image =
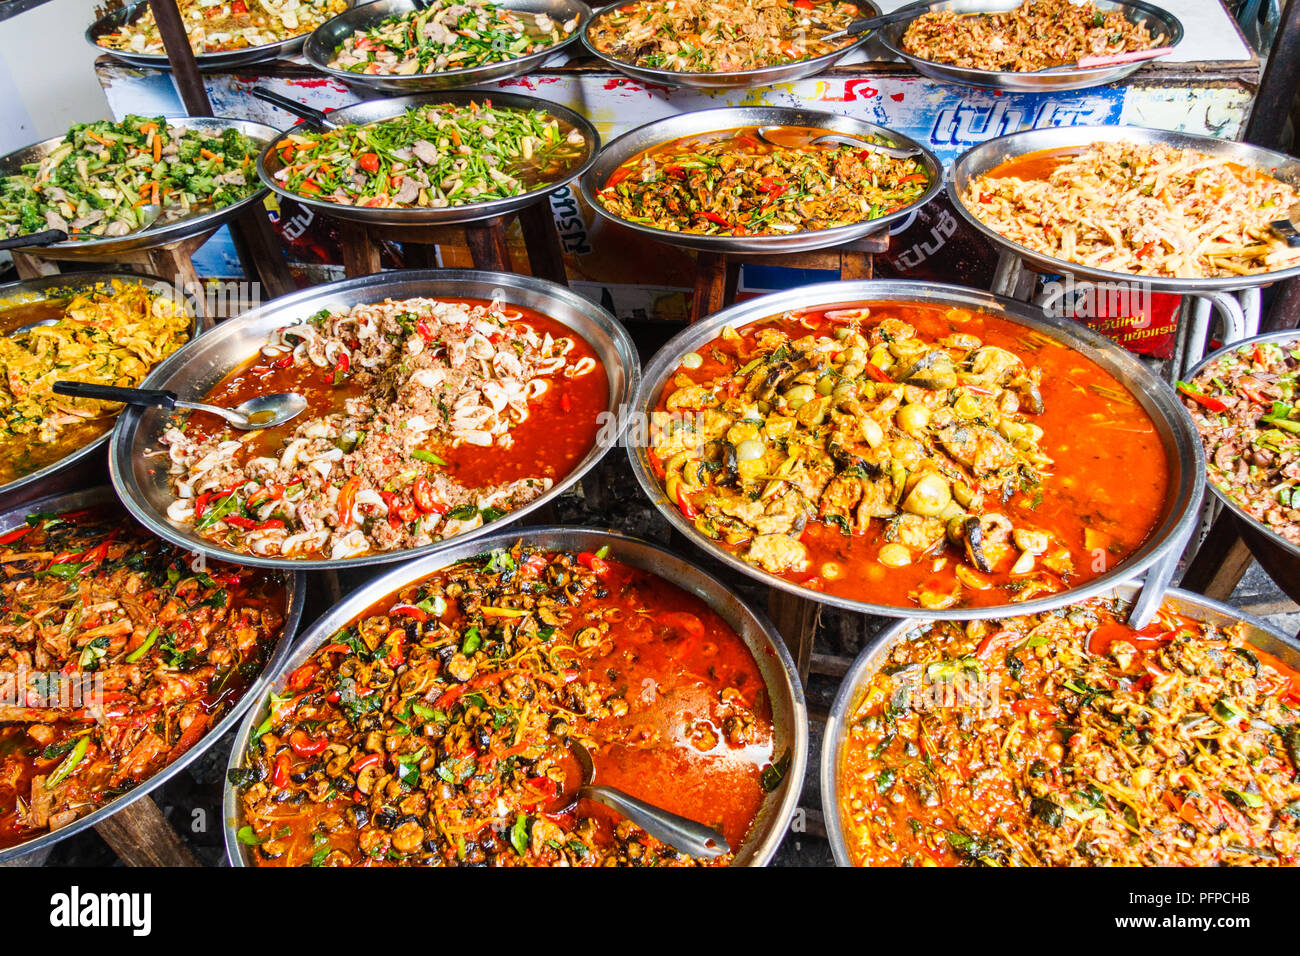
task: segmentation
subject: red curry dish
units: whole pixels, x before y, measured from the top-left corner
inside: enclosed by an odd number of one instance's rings
[[[847,853],[855,865],[1120,866],[1295,865],[1300,849],[1300,673],[1245,640],[1241,623],[1223,627],[1189,617],[1165,605],[1153,624],[1138,632],[1125,625],[1126,604],[1098,599],[1046,614],[965,624],[946,622],[915,630],[889,650],[863,682],[846,717],[838,774],[840,819]]]
[[[127,792],[185,754],[236,703],[268,662],[285,624],[284,587],[268,572],[222,565],[195,572],[185,552],[148,535],[112,508],[73,513],[31,515],[26,524],[0,537],[0,717],[0,849],[63,827]]]
[[[331,638],[288,678],[270,702],[270,715],[253,733],[243,766],[230,772],[243,810],[239,837],[255,865],[465,865],[673,866],[729,863],[729,856],[702,862],[685,857],[599,804],[569,799],[582,781],[567,741],[576,739],[592,754],[596,781],[719,829],[734,849],[742,845],[765,796],[782,781],[790,757],[775,754],[771,705],[761,673],[745,642],[702,601],[666,581],[605,554],[541,551],[518,545],[454,565],[380,602]]]
[[[309,399],[308,411],[282,426],[253,432],[236,431],[210,415],[192,416],[164,432],[173,501],[167,517],[227,549],[261,556],[341,559],[371,552],[416,548],[476,528],[537,498],[572,471],[595,445],[599,414],[607,408],[608,378],[591,345],[561,322],[503,301],[418,298],[327,310],[276,331],[255,361],[218,386],[205,400],[228,408],[256,395],[295,390]]]
[[[1160,516],[1169,486],[1169,467],[1156,425],[1118,380],[1075,350],[1018,323],[967,309],[887,302],[792,311],[723,334],[686,357],[664,386],[655,413],[648,459],[669,500],[703,534],[759,568],[810,589],[875,604],[943,609],[1020,602],[1082,584],[1120,563],[1144,543]]]

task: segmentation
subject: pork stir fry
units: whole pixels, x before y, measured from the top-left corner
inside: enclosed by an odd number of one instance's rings
[[[1124,623],[1127,608],[1119,602],[1095,600],[1050,613],[1002,620],[936,624],[895,645],[864,685],[846,720],[847,736],[839,765],[840,811],[850,855],[857,865],[1082,866],[1294,866],[1300,849],[1300,698],[1296,672],[1245,640],[1241,623],[1224,628],[1180,614],[1167,603],[1152,626],[1135,632]]]
[[[700,862],[680,854],[602,806],[576,799],[582,775],[569,749],[572,740],[589,750],[599,780],[721,830],[733,847],[740,847],[764,796],[782,780],[781,762],[771,763],[773,731],[761,676],[741,639],[703,603],[663,580],[598,553],[544,552],[516,545],[460,564],[403,590],[337,633],[286,679],[230,780],[241,789],[242,827],[238,834],[256,865],[611,866],[726,865],[730,857]]]
[[[1082,58],[1159,48],[1169,42],[1165,34],[1152,34],[1146,25],[1131,22],[1121,10],[1100,10],[1092,2],[1074,3],[1067,0],[1027,0],[1007,12],[962,14],[946,10],[926,12],[911,22],[902,36],[901,46],[906,52],[927,60],[978,70],[1024,72],[1076,63]]]
[[[5,700],[23,703],[0,706],[0,847],[10,846],[67,825],[125,793],[186,753],[220,720],[262,670],[280,636],[285,614],[283,588],[266,572],[223,565],[192,571],[187,554],[143,532],[112,508],[63,515],[33,514],[24,525],[0,537],[0,685]]]
[[[1208,479],[1251,517],[1294,544],[1300,545],[1300,384],[1300,337],[1288,343],[1267,342],[1239,347],[1204,369],[1194,381],[1177,383],[1183,402],[1192,416],[1206,450]]]
[[[817,3],[809,0],[681,0],[635,0],[601,16],[590,29],[589,38],[597,50],[614,59],[639,66],[685,73],[721,73],[760,69],[825,55],[857,42],[859,38],[847,36],[828,41],[822,38],[849,25],[859,14],[857,6],[835,0]]]
[[[1173,278],[1201,278],[1266,273],[1300,265],[1300,248],[1292,248],[1269,227],[1300,200],[1300,191],[1265,172],[1190,149],[1131,142],[1099,142],[1058,157],[1047,175],[1026,170],[1029,162],[1041,167],[1043,157],[1030,154],[972,180],[962,195],[964,204],[978,219],[1012,241],[1055,258],[1113,272]]]
[[[481,302],[409,298],[322,312],[276,331],[262,351],[260,373],[276,383],[269,391],[299,390],[313,405],[298,419],[272,432],[207,431],[179,423],[164,433],[174,500],[168,518],[227,548],[262,556],[346,558],[368,552],[419,547],[475,528],[544,494],[554,481],[539,470],[527,477],[480,486],[463,483],[446,466],[465,447],[493,456],[509,456],[517,428],[529,419],[533,404],[558,383],[598,373],[598,363],[576,338],[539,333],[503,301]]]
[[[515,59],[545,50],[570,36],[577,27],[577,18],[560,24],[543,13],[518,12],[485,0],[435,0],[419,9],[388,18],[374,26],[352,34],[340,44],[329,64],[332,68],[369,75],[412,75],[466,69]]]

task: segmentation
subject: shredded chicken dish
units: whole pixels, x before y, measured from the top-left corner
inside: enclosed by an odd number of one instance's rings
[[[26,523],[0,536],[0,713],[0,847],[10,846],[65,826],[122,795],[186,753],[227,713],[269,661],[285,622],[285,587],[265,571],[210,563],[205,570],[193,570],[188,555],[139,529],[114,507],[64,514],[32,514]]]
[[[846,736],[838,761],[841,821],[850,858],[859,865],[1078,866],[1138,866],[1295,865],[1300,851],[1300,675],[1277,658],[1246,642],[1240,622],[1224,628],[1177,612],[1167,603],[1151,626],[1138,632],[1125,625],[1126,605],[1101,599],[1030,617],[938,624],[913,632],[893,647],[863,684],[845,722]]]
[[[993,71],[1026,72],[1076,63],[1082,58],[1159,48],[1169,41],[1164,34],[1152,35],[1146,25],[1131,22],[1121,10],[1101,10],[1089,2],[1075,4],[1069,0],[1026,0],[1016,8],[1000,13],[958,13],[946,10],[928,11],[911,22],[902,36],[901,49],[919,58],[966,68]]]
[[[1054,258],[1112,272],[1173,278],[1203,278],[1266,273],[1300,265],[1300,248],[1290,248],[1269,226],[1300,200],[1300,191],[1261,170],[1249,168],[1190,149],[1131,142],[1099,142],[1070,153],[1021,157],[972,180],[962,195],[963,203],[979,220],[1012,241]]]
[[[1240,347],[1204,369],[1193,382],[1179,382],[1177,387],[1204,443],[1209,480],[1249,515],[1277,534],[1300,546],[1300,336],[1288,343],[1266,342]]]
[[[194,54],[230,51],[262,46],[305,35],[348,8],[346,0],[189,0],[179,0],[178,5]],[[138,54],[166,55],[163,44],[152,10],[146,5],[139,17],[115,31],[99,36],[95,41],[102,47]]]
[[[603,55],[638,66],[687,73],[725,73],[764,68],[822,56],[858,42],[859,37],[844,36],[830,42],[820,38],[844,28],[860,15],[857,6],[837,0],[815,3],[811,0],[658,0],[636,0],[599,15],[588,31],[589,40]]]
[[[244,393],[296,391],[307,396],[310,408],[299,418],[270,430],[239,432],[190,419],[168,428],[163,436],[174,500],[167,517],[230,549],[263,556],[345,558],[368,552],[419,547],[475,528],[542,495],[562,475],[566,428],[552,417],[532,422],[532,412],[558,394],[560,415],[574,406],[568,388],[603,386],[603,370],[586,343],[552,320],[529,316],[500,301],[408,299],[322,312],[276,331],[251,370],[240,372],[207,400],[236,405]],[[578,421],[578,456],[591,446],[595,412],[585,405],[592,421]],[[533,435],[528,446],[516,447],[516,435],[534,424],[553,429],[548,436]],[[550,442],[549,452],[534,445],[538,438]]]

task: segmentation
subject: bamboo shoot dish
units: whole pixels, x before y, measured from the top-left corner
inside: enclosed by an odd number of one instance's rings
[[[345,0],[180,0],[178,6],[194,54],[216,53],[263,46],[305,35],[349,7]],[[95,41],[100,47],[137,54],[166,55],[163,43],[152,9],[145,5],[142,14],[114,31],[97,36]]]
[[[1028,0],[1005,12],[960,13],[949,10],[927,11],[912,21],[902,35],[901,46],[908,53],[923,59],[976,70],[1026,72],[1077,63],[1081,58],[1111,55],[1160,48],[1169,42],[1165,34],[1152,34],[1146,25],[1130,21],[1120,9],[1101,10],[1092,2],[1074,3],[1069,0]]]
[[[82,448],[112,429],[120,404],[53,394],[52,385],[57,379],[136,388],[154,367],[188,340],[191,320],[182,304],[138,284],[113,281],[70,296],[19,304],[0,311],[0,364],[5,374],[0,386],[0,412],[3,416],[3,431],[0,435],[0,486],[45,467]]]
[[[197,129],[170,126],[165,118],[131,115],[118,122],[104,120],[74,125],[62,141],[37,162],[24,164],[19,173],[0,178],[0,238],[52,229],[63,230],[74,238],[121,237],[156,223],[168,223],[236,203],[260,189],[255,162],[262,145],[232,127],[215,137]],[[148,218],[149,205],[162,208],[156,219]]]
[[[270,573],[215,563],[197,572],[186,553],[145,533],[111,507],[60,515],[32,514],[25,524],[0,536],[0,686],[6,703],[0,707],[0,849],[64,827],[127,792],[185,754],[238,701],[269,660],[286,621],[285,590]]]
[[[862,684],[845,718],[845,739],[839,758],[840,819],[849,856],[856,865],[1079,866],[1295,866],[1300,848],[1300,675],[1277,658],[1246,642],[1240,621],[1224,628],[1177,612],[1167,603],[1152,625],[1137,632],[1124,623],[1127,605],[1097,598],[1056,612],[1016,618],[932,624],[900,640]]]
[[[823,38],[846,27],[860,15],[858,6],[840,1],[780,0],[634,0],[598,17],[588,31],[589,40],[598,51],[610,58],[638,66],[684,73],[724,73],[759,69],[822,56],[856,43],[860,38],[846,35],[830,41]]]
[[[697,861],[665,845],[602,805],[576,796],[582,781],[571,740],[591,753],[596,781],[719,830],[734,849],[742,844],[768,791],[780,786],[790,758],[774,753],[771,705],[762,675],[744,640],[699,598],[606,552],[541,551],[518,545],[457,564],[388,597],[334,635],[287,677],[230,781],[240,790],[241,840],[255,865],[612,866],[726,865],[731,857]]]
[[[204,413],[175,421],[163,434],[173,500],[167,518],[230,550],[267,557],[340,559],[367,553],[420,547],[478,527],[541,496],[576,466],[595,445],[599,414],[607,408],[608,376],[589,343],[556,320],[500,300],[416,299],[382,301],[318,314],[276,330],[254,361],[220,383],[204,401],[230,408],[255,395],[296,390],[308,400],[309,409],[298,418],[273,428],[243,433]]]
[[[480,103],[417,105],[394,118],[365,125],[350,124],[322,132],[306,130],[291,132],[275,146],[283,166],[273,173],[277,184],[298,195],[347,205],[386,208],[444,208],[516,196],[558,181],[581,166],[591,149],[581,131],[542,111],[493,107],[489,98]]]
[[[1262,342],[1238,348],[1203,369],[1192,382],[1178,382],[1178,388],[1206,449],[1208,479],[1256,521],[1294,544],[1300,545],[1300,384],[1300,337],[1290,343]]]
[[[1097,142],[1076,150],[1035,152],[1010,160],[967,184],[961,200],[976,218],[1008,239],[1041,254],[1111,272],[1173,278],[1202,278],[1260,274],[1300,266],[1300,248],[1292,248],[1269,227],[1300,200],[1300,190],[1262,171],[1191,149],[1132,142]]]
[[[788,312],[724,333],[683,358],[662,388],[652,422],[649,461],[669,500],[697,531],[761,570],[813,590],[871,603],[933,610],[1021,602],[1083,584],[1120,563],[1146,540],[1159,519],[1169,487],[1169,465],[1153,421],[1118,380],[1078,352],[1042,333],[994,315],[942,306],[874,302]]]
[[[897,159],[851,146],[813,146],[810,140],[833,131],[798,127],[783,128],[762,138],[753,126],[681,138],[639,153],[616,169],[596,197],[605,210],[627,221],[666,231],[725,236],[778,235],[833,228],[879,218],[918,200],[929,189],[930,179],[920,158]]]
[[[422,8],[387,18],[374,26],[353,33],[337,47],[328,65],[335,69],[370,75],[418,75],[465,69],[512,60],[545,50],[572,35],[577,26],[577,18],[560,24],[543,13],[515,11],[485,0],[434,0]]]

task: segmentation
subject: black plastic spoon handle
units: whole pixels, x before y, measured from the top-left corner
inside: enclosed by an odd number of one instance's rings
[[[0,240],[0,250],[14,249],[38,246],[43,246],[65,241],[69,238],[66,231],[59,229],[50,229],[39,232],[25,234],[6,239]]]
[[[848,35],[856,35],[871,30],[898,22],[915,18],[924,9],[932,6],[941,0],[931,0],[931,2],[909,4],[890,13],[871,17],[862,18],[852,21],[842,32]]]
[[[334,125],[328,118],[326,113],[275,92],[264,87],[254,86],[248,90],[254,96],[264,101],[281,108],[298,116],[305,121],[327,128]]]
[[[70,381],[56,381],[51,388],[55,393],[84,398],[125,403],[126,404],[173,409],[178,396],[170,390],[152,390],[125,388]]]

